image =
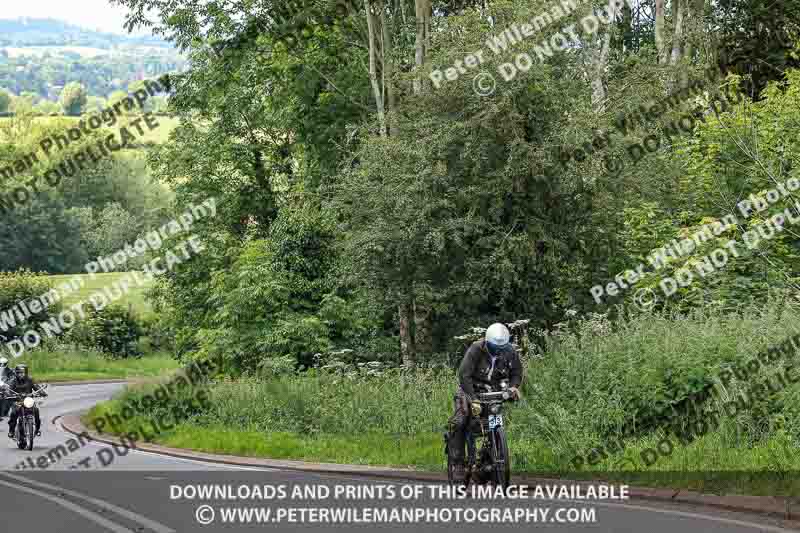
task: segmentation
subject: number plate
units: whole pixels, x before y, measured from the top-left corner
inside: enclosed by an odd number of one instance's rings
[[[489,425],[489,429],[492,429],[503,426],[503,422],[502,415],[489,415],[488,420]]]

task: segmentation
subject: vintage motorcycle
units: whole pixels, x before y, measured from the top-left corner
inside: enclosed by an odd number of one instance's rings
[[[33,393],[33,394],[22,396],[6,388],[3,388],[7,398],[15,399],[18,414],[14,437],[19,449],[25,449],[29,451],[33,449],[35,434],[35,419],[34,410],[41,401],[36,399],[42,397],[41,393],[47,388],[46,384],[38,386],[38,390]]]
[[[501,391],[480,393],[476,396],[481,406],[480,416],[473,416],[467,434],[467,461],[466,476],[464,480],[456,479],[454,473],[455,465],[449,452],[449,432],[444,433],[445,445],[444,449],[447,460],[448,481],[452,486],[461,484],[468,486],[472,482],[482,485],[488,483],[505,489],[510,485],[511,473],[510,455],[503,423],[502,408],[505,402],[514,401],[511,393],[507,391],[508,383],[504,381],[501,385]],[[476,451],[476,434],[482,436],[482,443],[480,449]]]

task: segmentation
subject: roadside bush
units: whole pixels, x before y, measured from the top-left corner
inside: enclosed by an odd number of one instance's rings
[[[148,315],[141,318],[140,321],[142,336],[148,338],[149,349],[152,351],[165,351],[169,352],[173,351],[174,345],[174,333],[171,328],[161,316],[155,315]]]
[[[56,316],[61,310],[61,304],[56,301],[51,305],[42,309],[28,317],[21,320],[18,314],[9,310],[22,301],[29,302],[50,291],[54,290],[46,275],[34,273],[28,270],[21,270],[14,272],[0,272],[0,310],[7,318],[0,323],[0,333],[10,339],[19,338],[26,330],[35,328],[40,323],[49,320],[51,316]],[[57,296],[52,299],[57,301]]]
[[[143,330],[141,323],[131,311],[121,306],[109,306],[98,311],[92,307],[85,311],[87,317],[79,322],[68,332],[66,341],[85,347],[99,350],[113,357],[133,357],[141,355],[139,343]]]

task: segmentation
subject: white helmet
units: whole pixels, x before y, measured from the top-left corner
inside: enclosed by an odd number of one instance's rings
[[[8,365],[8,359],[4,357],[0,357],[0,368],[5,367]]]
[[[501,323],[493,323],[486,331],[485,339],[490,351],[494,351],[495,349],[504,347],[509,343],[510,337],[510,333],[507,327]]]

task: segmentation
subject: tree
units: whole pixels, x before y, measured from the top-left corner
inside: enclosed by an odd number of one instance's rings
[[[124,247],[124,245],[136,241],[140,228],[139,221],[118,203],[114,202],[106,205],[102,210],[98,209],[94,219],[89,222],[86,217],[86,213],[82,212],[76,213],[76,217],[80,217],[83,230],[82,234],[87,245],[87,249],[92,257],[103,256],[115,253]],[[124,270],[129,270],[134,264],[127,264],[121,267]]]
[[[80,223],[69,215],[62,200],[46,195],[42,195],[10,213],[0,213],[0,239],[3,243],[0,253],[0,271],[12,271],[22,268],[28,268],[34,271],[58,274],[81,272],[89,258],[80,241]]]
[[[84,86],[76,82],[73,82],[66,85],[61,93],[60,102],[66,116],[80,116],[83,112],[86,106],[88,97]]]
[[[35,108],[36,112],[44,116],[56,115],[61,113],[62,109],[60,105],[54,102],[46,100],[42,100]]]
[[[543,329],[559,322],[566,309],[595,310],[588,288],[634,265],[644,240],[673,234],[672,219],[699,205],[710,189],[705,185],[687,192],[680,186],[689,174],[697,178],[699,161],[684,169],[672,156],[686,149],[677,138],[664,143],[644,162],[613,174],[604,165],[605,156],[631,159],[625,147],[664,130],[664,124],[690,111],[697,101],[686,101],[656,120],[647,118],[630,131],[619,131],[616,117],[663,101],[677,80],[710,66],[717,32],[737,51],[743,46],[742,27],[756,35],[764,28],[762,16],[732,17],[745,3],[686,0],[633,2],[592,32],[578,32],[574,46],[549,39],[557,29],[582,21],[593,7],[585,4],[557,23],[484,58],[486,72],[529,54],[536,63],[512,80],[501,80],[490,97],[476,94],[473,71],[435,89],[426,80],[433,68],[464,64],[464,50],[484,50],[488,38],[514,33],[550,7],[546,0],[416,0],[412,1],[358,0],[353,10],[335,24],[326,22],[326,2],[306,2],[307,12],[282,15],[285,3],[257,0],[243,4],[192,1],[120,0],[129,10],[128,27],[143,25],[165,34],[192,54],[192,72],[178,75],[169,103],[183,119],[172,140],[150,157],[155,175],[176,189],[176,207],[215,196],[225,208],[219,218],[197,228],[209,250],[158,287],[159,301],[173,320],[182,353],[226,351],[246,369],[259,364],[251,359],[288,353],[305,360],[309,349],[323,349],[334,337],[323,329],[323,302],[341,298],[346,309],[363,296],[374,305],[372,318],[381,325],[369,335],[401,341],[393,356],[408,365],[445,350],[450,336],[476,324],[530,317]],[[311,343],[287,342],[287,317],[303,324]],[[596,129],[614,133],[613,145],[600,148],[589,144]],[[656,205],[657,233],[631,232],[647,221]],[[592,154],[563,161],[562,154],[582,146]],[[300,214],[319,216],[312,225],[291,218]],[[305,253],[298,259],[282,247],[288,243]],[[287,220],[298,222],[299,230],[287,238]],[[692,229],[702,217],[698,210],[685,226]],[[703,149],[715,151],[721,144],[709,141]],[[219,303],[226,316],[210,316]],[[782,150],[775,140],[764,150]]]
[[[0,113],[5,113],[9,111],[11,103],[12,98],[10,93],[6,90],[0,89]]]
[[[19,96],[12,99],[10,110],[19,115],[32,114],[35,100],[30,93],[24,93]]]
[[[800,67],[800,55],[798,55],[798,36],[800,36],[800,0],[787,0],[777,3],[766,0],[725,0],[717,9],[713,10],[710,17],[716,30],[711,37],[713,49],[717,51],[717,61],[724,74],[731,73],[744,77],[743,87],[745,92],[759,98],[763,90],[770,81],[785,79],[785,72],[790,68]]]

